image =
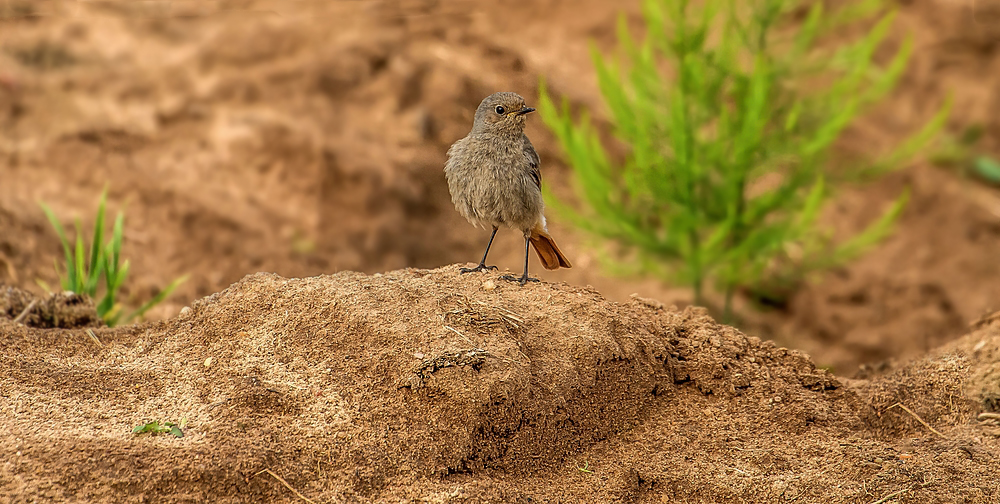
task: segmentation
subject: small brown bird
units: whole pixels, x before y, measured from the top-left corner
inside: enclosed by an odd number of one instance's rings
[[[498,92],[485,98],[478,107],[471,132],[451,146],[444,169],[453,201],[459,213],[473,224],[481,227],[492,226],[493,231],[482,259],[476,268],[461,268],[461,273],[497,269],[485,264],[490,247],[500,225],[522,231],[525,238],[525,254],[524,273],[520,278],[505,274],[501,279],[516,281],[523,285],[529,281],[539,281],[528,276],[529,244],[533,245],[545,269],[571,268],[571,264],[548,233],[544,216],[538,155],[524,132],[526,115],[536,109],[526,106],[522,96],[512,92]]]

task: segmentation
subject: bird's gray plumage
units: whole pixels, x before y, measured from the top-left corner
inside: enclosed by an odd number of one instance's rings
[[[486,97],[477,108],[472,129],[468,135],[454,143],[448,152],[448,158],[444,169],[453,201],[460,214],[477,226],[492,227],[493,232],[482,259],[476,268],[460,268],[461,274],[496,269],[485,264],[490,248],[499,227],[508,227],[522,231],[525,239],[525,257],[523,275],[518,278],[506,274],[501,279],[516,281],[523,285],[530,281],[539,281],[528,276],[529,245],[533,245],[543,266],[547,269],[570,268],[571,264],[548,233],[544,219],[539,156],[524,132],[525,115],[535,110],[526,106],[521,96],[511,92],[501,92]]]
[[[509,227],[522,231],[527,238],[537,223],[545,228],[538,155],[524,131],[526,109],[523,97],[513,92],[500,92],[486,97],[477,108],[473,128],[467,136],[459,140],[449,149],[445,172],[454,204],[460,213],[473,224],[485,227]],[[497,113],[497,107],[502,107],[503,113]]]

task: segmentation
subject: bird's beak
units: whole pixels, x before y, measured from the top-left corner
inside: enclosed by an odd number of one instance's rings
[[[514,112],[514,115],[520,116],[521,115],[527,114],[535,111],[535,108],[529,107],[524,107],[519,110]]]

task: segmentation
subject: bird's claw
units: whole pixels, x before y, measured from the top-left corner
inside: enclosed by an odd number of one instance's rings
[[[516,277],[512,275],[505,275],[500,277],[500,279],[509,281],[518,282],[522,286],[529,282],[540,282],[540,280],[536,278],[532,278],[525,275],[520,277]]]
[[[460,273],[462,274],[474,272],[482,272],[490,270],[494,270],[498,269],[497,266],[488,266],[481,262],[477,267],[473,268],[460,268]]]

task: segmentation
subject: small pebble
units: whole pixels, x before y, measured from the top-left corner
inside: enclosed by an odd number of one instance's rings
[[[213,360],[213,357],[209,357],[204,360],[204,365],[206,368],[208,367],[212,364]]]
[[[482,289],[485,291],[491,291],[495,289],[496,288],[496,284],[491,280],[487,280],[482,283]]]

